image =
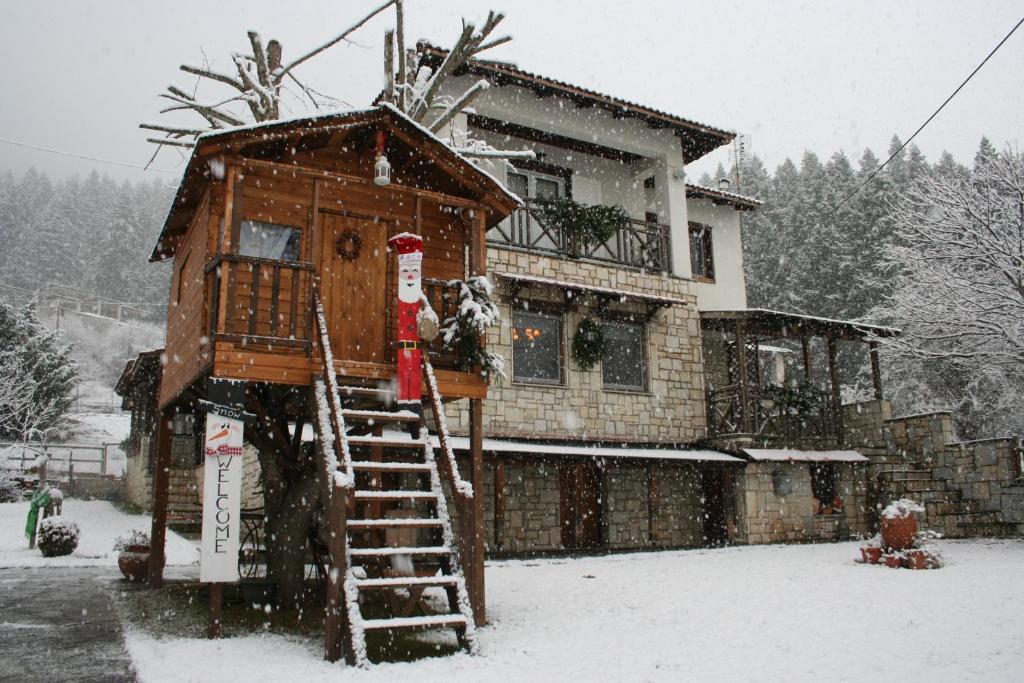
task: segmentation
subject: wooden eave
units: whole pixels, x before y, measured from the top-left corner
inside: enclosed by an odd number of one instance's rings
[[[537,97],[557,96],[569,100],[578,108],[598,107],[610,112],[615,119],[635,118],[652,128],[670,128],[680,140],[685,164],[689,163],[730,142],[735,138],[736,133],[703,124],[648,107],[561,81],[525,71],[506,63],[481,60],[470,60],[456,75],[469,74],[486,78],[497,85],[513,85],[533,91]],[[420,55],[420,63],[436,68],[449,52],[423,41],[416,45]]]
[[[759,200],[747,196],[686,183],[686,197],[707,199],[717,206],[732,206],[738,211],[749,211],[758,209],[764,203]]]
[[[616,149],[595,143],[565,136],[476,114],[468,114],[467,118],[468,126],[481,130],[498,133],[530,142],[545,144],[573,151],[618,161],[627,164],[633,164],[644,159],[641,155],[626,151]]]
[[[150,351],[141,352],[138,357],[127,362],[114,388],[115,392],[124,398],[129,396],[133,387],[137,385],[141,380],[140,374],[148,369],[155,369],[160,367],[160,358],[163,353],[163,348]],[[155,377],[159,378],[158,372]]]
[[[149,261],[161,261],[175,254],[178,239],[184,234],[192,215],[213,176],[209,162],[215,158],[245,157],[246,152],[262,147],[264,155],[268,146],[280,145],[282,150],[302,147],[304,141],[319,137],[328,145],[340,133],[344,134],[371,126],[386,126],[389,133],[428,159],[439,170],[465,189],[474,202],[487,206],[487,227],[494,226],[520,205],[520,200],[490,175],[478,168],[390,106],[380,106],[373,109],[309,118],[271,122],[206,134],[198,140]],[[297,162],[276,161],[288,165],[298,173],[372,183],[372,179],[305,168]],[[416,188],[393,183],[390,190],[416,192]]]
[[[728,311],[701,311],[700,316],[702,329],[729,332],[733,332],[741,325],[745,335],[769,338],[796,338],[819,337],[853,341],[869,341],[874,337],[896,337],[902,333],[899,329],[888,327],[761,309],[744,309]]]

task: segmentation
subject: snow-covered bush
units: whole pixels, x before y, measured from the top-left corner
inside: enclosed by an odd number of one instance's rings
[[[479,364],[484,380],[490,381],[495,375],[505,378],[503,357],[484,348],[482,341],[485,332],[499,320],[498,310],[491,298],[493,286],[485,276],[477,276],[466,281],[454,280],[448,282],[448,286],[459,289],[458,307],[455,316],[444,319],[441,330],[445,349],[455,351],[458,356],[459,368],[465,371]]]
[[[142,530],[132,530],[128,535],[119,536],[115,539],[114,550],[119,551],[125,550],[131,546],[150,546],[150,538],[148,533]]]
[[[44,519],[40,525],[37,537],[37,543],[40,550],[45,557],[53,557],[69,555],[78,547],[80,532],[76,523],[62,516],[53,516]]]
[[[0,478],[0,503],[6,503],[19,502],[22,498],[22,492],[15,482],[5,478]]]
[[[881,517],[885,519],[897,519],[906,517],[914,513],[922,513],[926,510],[922,505],[911,499],[903,498],[892,502],[882,510]]]

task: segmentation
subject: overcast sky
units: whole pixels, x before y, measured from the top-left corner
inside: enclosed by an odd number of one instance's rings
[[[516,40],[487,54],[539,73],[750,135],[752,148],[772,169],[787,157],[797,160],[808,148],[824,157],[841,147],[855,160],[867,146],[883,157],[893,132],[907,138],[1024,14],[1024,3],[1007,1],[790,2],[518,0],[514,2],[408,0],[407,38],[425,37],[449,47],[458,34],[460,17],[483,19],[488,8],[505,8],[504,30]],[[326,40],[380,2],[376,0],[282,2],[278,0],[149,2],[6,0],[0,25],[0,137],[133,164],[146,163],[152,151],[137,123],[161,120],[158,93],[169,83],[194,84],[176,68],[181,62],[202,63],[204,52],[214,64],[228,70],[230,51],[248,50],[246,28],[283,42],[286,58]],[[945,149],[969,163],[983,134],[999,146],[1021,140],[1024,32],[1021,28],[916,141],[932,161]],[[389,11],[359,31],[355,45],[340,45],[296,71],[309,84],[358,106],[368,104],[381,85],[382,34],[394,17]],[[59,177],[98,168],[119,179],[175,176],[70,159],[0,143],[0,170],[22,171],[32,166]],[[729,159],[722,149],[691,166],[691,177]],[[183,164],[177,153],[162,152],[154,167],[180,170]]]

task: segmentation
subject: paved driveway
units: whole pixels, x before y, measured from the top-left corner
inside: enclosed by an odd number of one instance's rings
[[[117,568],[44,568],[0,570],[0,681],[45,681],[49,683],[60,681],[98,681],[108,682],[135,681],[135,676],[109,592],[113,589],[111,582],[120,578]]]

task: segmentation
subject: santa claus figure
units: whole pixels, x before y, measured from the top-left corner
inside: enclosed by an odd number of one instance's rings
[[[422,414],[420,399],[421,350],[418,323],[422,294],[421,284],[423,249],[421,237],[410,233],[401,233],[391,238],[387,244],[397,252],[399,277],[398,286],[397,329],[397,377],[396,398],[399,409]]]

